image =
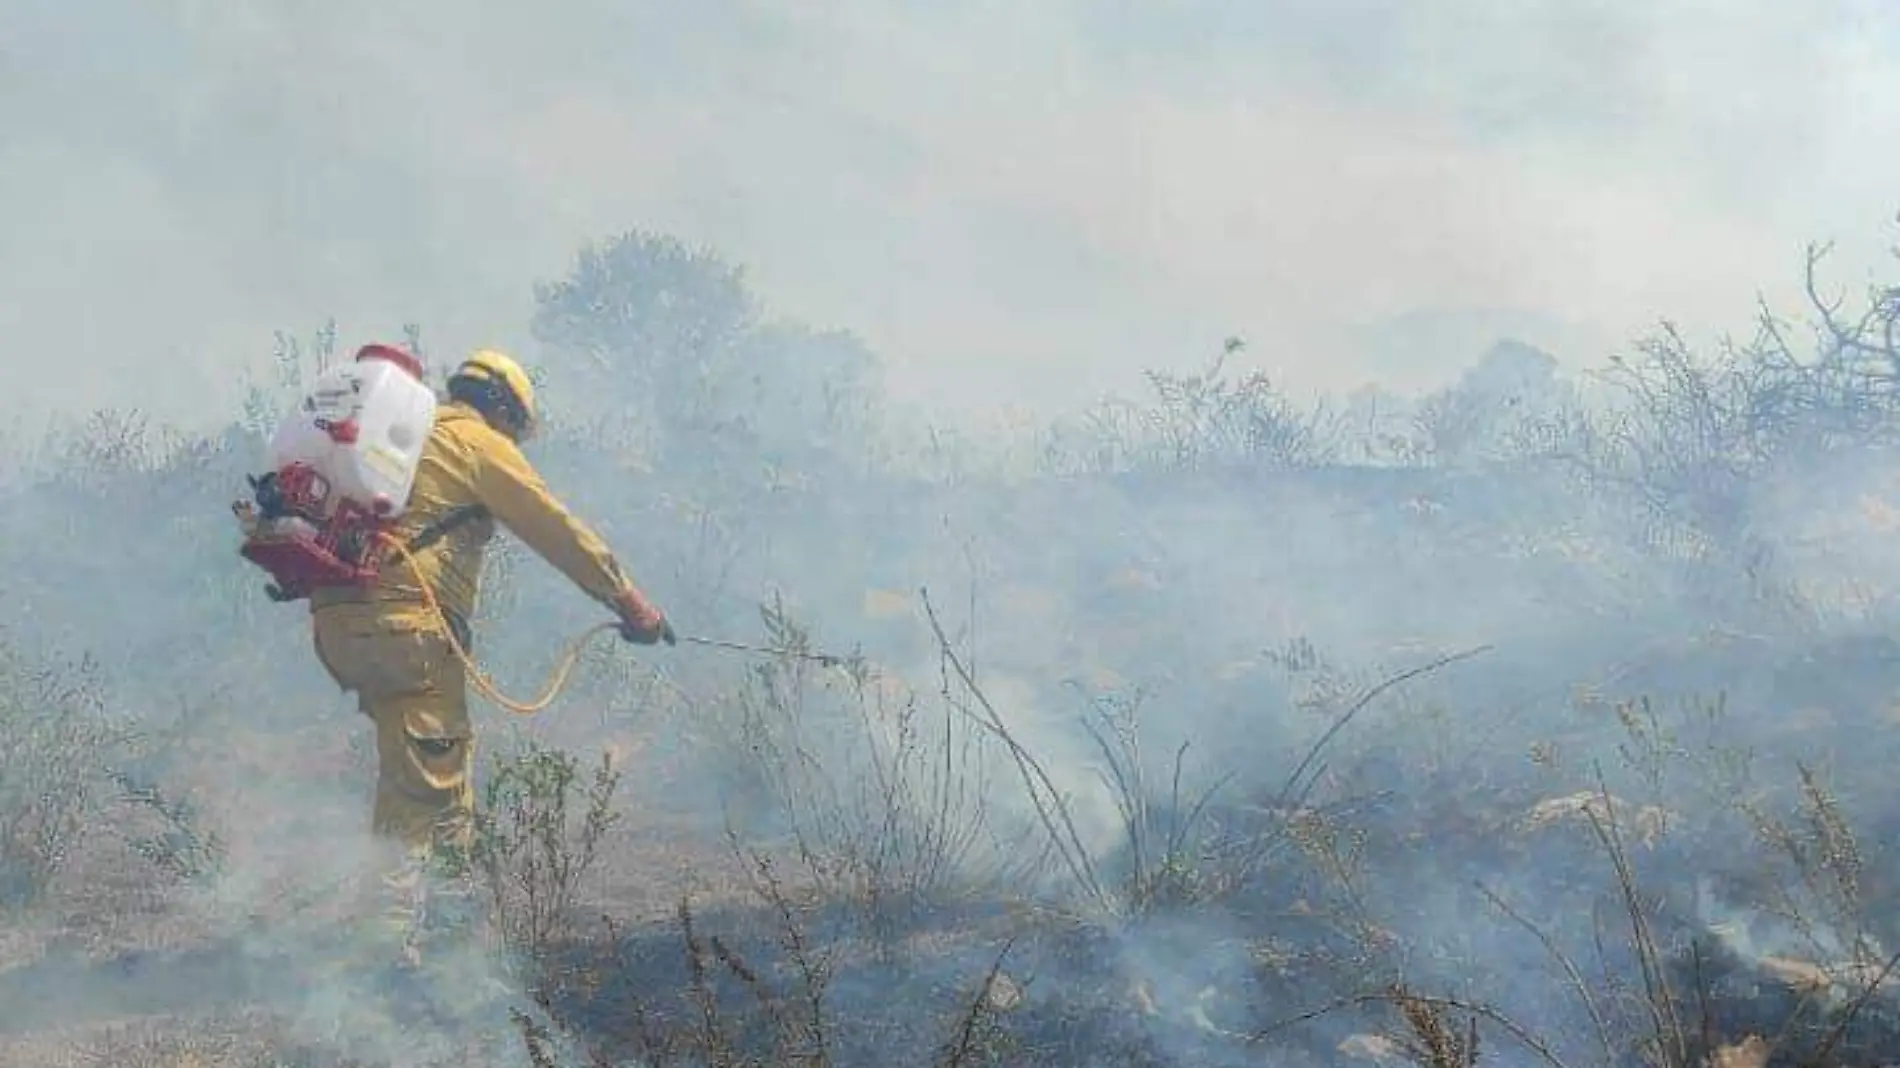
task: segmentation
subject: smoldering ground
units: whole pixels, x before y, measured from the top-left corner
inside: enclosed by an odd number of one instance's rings
[[[721,1064],[750,1050],[797,1063],[1332,1063],[1465,1032],[1472,1012],[1487,1064],[1637,1064],[1645,1040],[1681,1065],[1759,1034],[1785,1059],[1824,1044],[1840,1064],[1864,1064],[1894,1032],[1886,998],[1858,999],[1895,935],[1877,907],[1891,882],[1886,732],[1896,677],[1881,490],[1892,483],[1877,390],[1841,429],[1825,405],[1773,408],[1803,377],[1743,408],[1683,377],[1665,380],[1681,410],[1572,409],[1551,364],[1517,353],[1540,400],[1447,453],[1449,397],[1376,419],[1307,405],[1233,371],[1183,368],[1051,442],[1035,472],[984,466],[1023,451],[883,448],[861,375],[855,405],[784,406],[649,362],[697,352],[680,338],[644,336],[624,359],[625,416],[558,416],[539,452],[552,482],[601,525],[688,631],[846,655],[844,666],[702,649],[595,649],[555,713],[488,726],[483,781],[503,781],[527,741],[575,754],[579,788],[602,753],[621,775],[599,861],[537,941],[476,952],[418,1001],[336,965],[335,943],[358,916],[370,760],[362,723],[313,663],[299,610],[270,607],[230,552],[225,505],[255,456],[257,427],[168,443],[108,416],[46,450],[35,478],[10,491],[0,543],[13,617],[5,776],[13,962],[0,981],[7,1040],[47,1061],[126,1049],[114,1028],[220,1028],[313,1063],[606,1057]],[[544,567],[512,547],[494,558],[477,649],[510,691],[531,690],[562,640],[596,620]],[[813,336],[737,322],[719,359],[790,360]],[[646,274],[595,278],[595,303],[651,300]],[[683,264],[664,241],[630,237],[607,262]],[[257,409],[274,411],[321,354],[307,343]],[[562,372],[603,389],[556,346],[547,365],[550,411],[563,411]]]
[[[1471,1005],[1487,1063],[1635,1063],[1685,1064],[1762,1034],[1781,1064],[1817,1047],[1848,1064],[1892,1034],[1884,1001],[1855,1001],[1887,946],[1891,761],[1891,289],[1823,324],[1834,289],[1888,244],[1893,14],[1878,4],[1576,5],[1176,5],[594,4],[474,17],[464,5],[27,3],[0,5],[0,409],[0,645],[0,1022],[10,1063],[402,1063],[466,1039],[501,1064],[604,1056],[846,1063],[1335,1063],[1429,1042],[1451,1064]],[[485,723],[484,784],[574,774],[573,843],[600,754],[621,774],[601,852],[574,890],[419,1003],[331,965],[354,914],[370,768],[364,725],[316,668],[298,610],[271,606],[232,552],[227,511],[268,427],[318,360],[415,319],[435,370],[472,343],[504,343],[543,364],[552,430],[535,455],[689,631],[864,656],[844,669],[709,650],[597,649],[549,716]],[[591,610],[517,548],[492,561],[478,649],[510,691],[529,690]],[[1627,341],[1656,316],[1680,318],[1701,362]],[[1843,242],[1808,306],[1797,245],[1830,234]],[[606,239],[571,263],[578,244],[636,222],[691,239]],[[1011,438],[984,419],[1005,395],[1034,411]],[[545,872],[531,837],[504,881]],[[1558,357],[1490,343],[1503,323]],[[1758,289],[1786,324],[1747,322]],[[1056,418],[1111,388],[1128,402]],[[864,337],[781,321],[783,306]]]

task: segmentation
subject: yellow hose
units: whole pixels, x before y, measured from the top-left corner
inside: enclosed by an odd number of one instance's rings
[[[502,693],[491,678],[483,671],[458,637],[413,555],[403,542],[385,533],[379,536],[382,542],[392,548],[416,576],[424,600],[466,671],[472,687],[481,695],[507,712],[530,716],[547,708],[565,688],[587,642],[598,634],[618,630],[620,625],[614,622],[595,625],[570,641],[541,695],[533,701],[523,702],[515,700]]]

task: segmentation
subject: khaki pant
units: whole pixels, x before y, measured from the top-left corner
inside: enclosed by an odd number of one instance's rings
[[[474,742],[467,700],[465,671],[433,613],[425,605],[350,603],[324,606],[313,614],[313,640],[318,657],[340,688],[357,695],[359,708],[374,724],[379,768],[371,824],[373,833],[399,841],[412,856],[432,854],[447,846],[459,852],[468,846],[473,827],[472,751]]]

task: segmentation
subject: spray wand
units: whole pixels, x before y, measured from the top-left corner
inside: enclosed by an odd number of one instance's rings
[[[678,635],[678,642],[748,654],[799,659],[814,662],[828,668],[842,666],[854,658],[832,654],[787,648],[777,648],[691,635]]]

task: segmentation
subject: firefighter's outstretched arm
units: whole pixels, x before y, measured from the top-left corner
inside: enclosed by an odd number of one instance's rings
[[[673,630],[662,614],[627,576],[602,538],[574,515],[556,498],[516,444],[500,432],[484,434],[473,486],[484,507],[502,524],[592,598],[616,612],[625,623],[624,634],[630,640],[647,644],[660,640],[673,641]]]

